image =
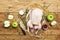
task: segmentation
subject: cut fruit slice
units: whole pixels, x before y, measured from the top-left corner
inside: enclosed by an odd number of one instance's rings
[[[12,27],[17,27],[18,25],[18,23],[17,22],[13,22],[12,25]]]
[[[54,15],[50,14],[47,16],[47,20],[49,21],[53,21],[54,19]]]

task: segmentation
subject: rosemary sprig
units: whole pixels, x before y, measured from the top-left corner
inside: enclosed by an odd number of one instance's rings
[[[27,27],[27,23],[24,18],[23,19],[21,15],[20,14],[20,18],[25,26]]]
[[[26,16],[28,14],[29,10],[27,7],[26,12]]]

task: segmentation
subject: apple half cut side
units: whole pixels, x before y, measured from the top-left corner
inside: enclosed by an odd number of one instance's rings
[[[18,28],[18,23],[16,22],[12,22],[12,27],[16,28],[17,26]]]
[[[53,21],[54,19],[54,15],[50,14],[47,15],[47,20],[49,21]]]

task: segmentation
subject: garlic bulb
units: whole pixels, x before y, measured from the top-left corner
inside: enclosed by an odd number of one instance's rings
[[[9,27],[11,25],[9,24],[5,24],[4,27]]]

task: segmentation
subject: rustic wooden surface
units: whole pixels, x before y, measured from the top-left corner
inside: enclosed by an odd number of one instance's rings
[[[60,40],[60,0],[0,0],[0,40]],[[24,11],[27,7],[31,7],[29,6],[33,4],[35,3],[41,6],[45,9],[54,14],[52,15],[55,15],[55,20],[57,21],[57,25],[56,25],[52,27],[49,26],[49,29],[46,31],[41,31],[41,33],[40,38],[36,38],[35,36],[30,36],[27,32],[27,35],[25,37],[19,27],[15,29],[10,27],[11,28],[5,28],[3,27],[3,23],[7,18],[8,12],[10,12],[14,15],[14,19],[9,21],[15,21],[17,17],[18,13],[18,12],[20,9],[24,9]]]

